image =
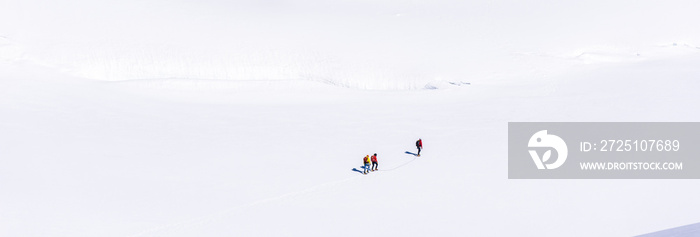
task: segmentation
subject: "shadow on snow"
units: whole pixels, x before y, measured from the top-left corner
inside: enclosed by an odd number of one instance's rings
[[[362,175],[363,173],[363,171],[358,169],[359,168],[353,168],[352,171],[361,173]]]

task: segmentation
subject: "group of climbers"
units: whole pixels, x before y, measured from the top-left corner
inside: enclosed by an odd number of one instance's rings
[[[368,155],[363,158],[364,165],[363,166],[364,170],[363,174],[367,174],[371,171],[374,171],[378,170],[377,154],[375,152],[371,157]],[[370,167],[370,163],[371,161],[371,165]]]
[[[378,170],[378,166],[377,155],[375,152],[372,156],[368,155],[366,155],[363,159],[363,163],[364,165],[362,166],[363,170],[363,174],[367,174],[370,172],[376,171]],[[422,140],[420,139],[416,141],[416,146],[418,151],[415,155],[419,157],[420,157],[420,153],[422,149]]]

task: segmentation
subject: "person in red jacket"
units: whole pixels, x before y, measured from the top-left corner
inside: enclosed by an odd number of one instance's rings
[[[371,156],[371,158],[372,166],[371,171],[375,171],[378,170],[377,154],[375,152],[373,156]]]
[[[417,155],[418,156],[420,156],[420,153],[422,149],[423,143],[422,145],[422,141],[419,137],[419,140],[416,141],[416,145],[418,150]]]

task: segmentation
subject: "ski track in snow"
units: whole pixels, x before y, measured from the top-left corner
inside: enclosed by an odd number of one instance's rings
[[[417,161],[417,157],[414,157],[413,159],[403,164],[397,166],[393,168],[387,169],[383,169],[377,170],[381,172],[393,171],[397,169],[407,165],[415,161],[416,159]]]
[[[329,187],[332,187],[358,179],[363,177],[366,175],[362,175],[319,184],[299,191],[291,192],[274,197],[267,198],[234,207],[218,213],[202,217],[192,219],[173,224],[164,225],[140,232],[141,233],[125,236],[128,237],[156,236],[168,236],[172,233],[181,230],[192,227],[202,226],[222,219],[229,215],[233,214],[237,211],[242,209],[270,203],[283,200],[294,197],[310,194]],[[376,170],[382,172],[391,172],[410,164],[418,159],[415,156],[414,158],[404,163],[389,169]]]
[[[202,226],[216,221],[234,213],[239,210],[282,200],[293,197],[309,194],[327,187],[331,187],[357,179],[363,176],[357,176],[340,180],[323,183],[303,190],[292,192],[269,198],[263,199],[239,206],[234,207],[218,213],[203,217],[196,218],[178,223],[165,225],[153,228],[134,235],[128,235],[128,237],[153,236],[169,236],[168,233],[176,232],[190,227]]]

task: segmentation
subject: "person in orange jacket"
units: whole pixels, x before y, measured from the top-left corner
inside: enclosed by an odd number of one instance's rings
[[[364,164],[363,169],[364,167],[364,172],[362,173],[366,175],[368,172],[369,174],[370,168],[370,156],[368,155],[366,155],[363,159]]]
[[[371,156],[371,158],[372,166],[371,171],[375,171],[378,170],[377,154],[375,152],[373,156]]]
[[[417,155],[418,156],[420,156],[420,153],[422,149],[423,143],[422,145],[422,141],[419,137],[419,140],[416,141],[416,145],[418,150]]]

